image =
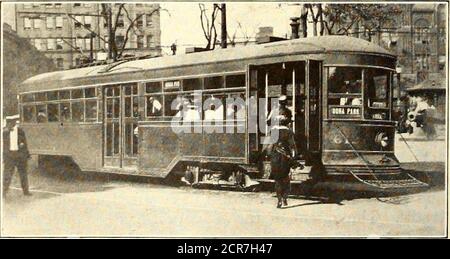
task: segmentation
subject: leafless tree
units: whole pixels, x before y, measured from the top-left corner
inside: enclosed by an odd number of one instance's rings
[[[200,14],[200,18],[201,24],[205,39],[206,39],[207,43],[205,49],[207,50],[211,50],[215,49],[215,46],[217,42],[217,38],[216,21],[217,16],[220,10],[220,6],[217,4],[213,4],[213,8],[211,14],[209,15],[207,14],[207,10],[204,4],[203,3],[199,3]]]
[[[101,4],[102,10],[102,15],[106,23],[110,23],[109,34],[109,40],[110,56],[113,60],[117,60],[121,58],[124,54],[125,48],[132,32],[135,35],[140,35],[141,33],[137,25],[137,21],[141,19],[146,14],[148,18],[155,14],[159,13],[163,10],[168,12],[167,10],[160,7],[154,9],[149,13],[144,13],[136,15],[136,17],[132,18],[125,4],[120,4],[117,9],[114,15],[111,4]],[[120,18],[125,16],[128,21],[128,25],[126,29],[123,42],[118,47],[118,42],[116,42],[116,34],[117,30],[120,26]],[[114,22],[112,21],[114,17]]]

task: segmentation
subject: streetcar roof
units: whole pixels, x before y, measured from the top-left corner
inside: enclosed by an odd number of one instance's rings
[[[276,56],[280,55],[299,54],[331,53],[336,52],[347,52],[371,54],[379,54],[394,57],[391,53],[378,45],[355,37],[339,36],[327,36],[313,37],[282,41],[264,44],[229,48],[188,54],[184,54],[129,61],[120,61],[115,63],[67,70],[44,73],[31,77],[23,82],[21,91],[33,91],[35,86],[42,85],[34,89],[53,89],[56,82],[59,88],[64,88],[64,84],[60,83],[67,80],[76,80],[80,78],[90,78],[95,79],[95,77],[113,75],[123,73],[138,72],[183,66],[222,62],[252,58]]]

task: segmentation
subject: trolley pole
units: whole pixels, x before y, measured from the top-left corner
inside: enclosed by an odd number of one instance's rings
[[[226,4],[221,4],[221,47],[223,48],[227,48],[227,33],[226,16]]]

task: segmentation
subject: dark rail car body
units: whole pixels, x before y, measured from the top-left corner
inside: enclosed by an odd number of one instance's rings
[[[30,152],[35,155],[51,157],[69,157],[83,170],[138,175],[163,178],[172,173],[183,172],[188,168],[204,167],[211,171],[240,171],[255,179],[263,179],[260,134],[249,129],[250,112],[248,102],[253,99],[278,97],[281,93],[287,94],[294,121],[292,126],[305,163],[314,166],[310,176],[320,181],[342,185],[352,180],[376,188],[386,188],[390,186],[381,184],[382,180],[403,181],[399,163],[394,154],[394,122],[392,118],[392,91],[391,84],[397,59],[380,47],[364,40],[339,36],[323,36],[244,47],[141,60],[128,61],[43,74],[31,78],[19,85],[22,126],[27,136]],[[181,98],[204,100],[211,97],[221,99],[239,97],[246,101],[245,109],[235,110],[232,119],[214,121],[214,127],[240,129],[238,133],[205,132],[207,111],[200,111],[200,119],[193,120],[197,132],[177,133],[173,130],[172,119],[175,114],[170,105],[174,99]],[[229,107],[224,107],[221,115],[225,118]],[[270,106],[256,108],[265,110],[266,115],[270,110]]]

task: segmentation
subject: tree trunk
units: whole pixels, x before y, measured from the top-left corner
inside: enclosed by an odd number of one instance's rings
[[[304,3],[301,8],[300,23],[301,21],[302,34],[305,39],[307,36],[307,24],[308,10]]]
[[[223,48],[227,48],[227,32],[226,15],[226,4],[221,4],[221,47]]]

